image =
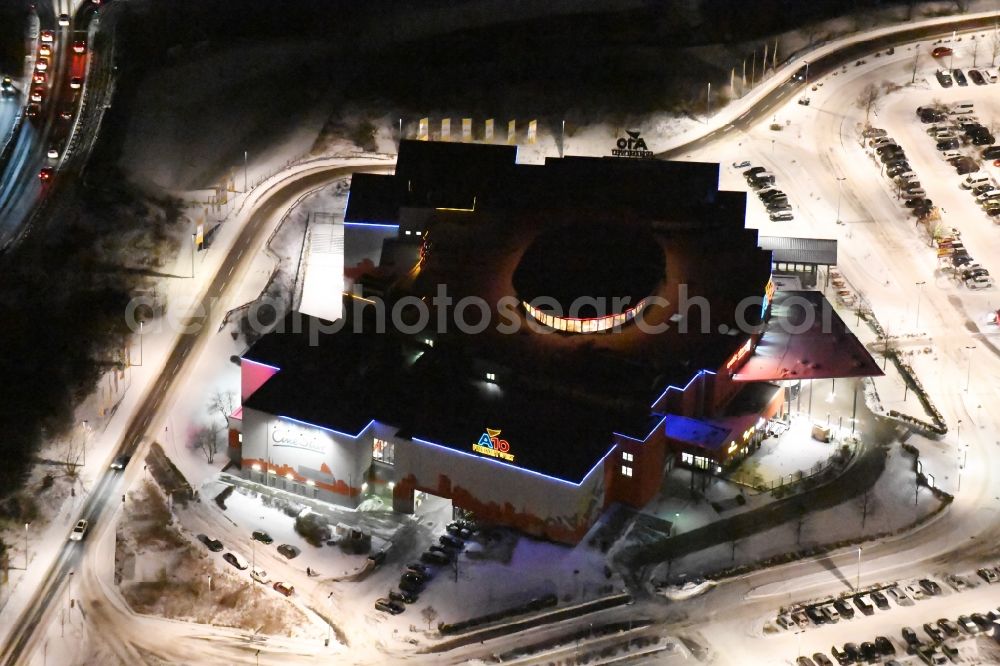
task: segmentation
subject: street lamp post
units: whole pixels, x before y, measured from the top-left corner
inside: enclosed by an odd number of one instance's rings
[[[248,180],[247,176],[248,170],[248,151],[244,150],[244,193],[248,192]]]
[[[918,43],[915,48],[915,52],[913,68],[911,80],[911,84],[915,82],[915,77],[917,69],[919,50],[920,43]]]
[[[67,601],[68,608],[73,608],[72,587],[73,576],[74,572],[70,571],[68,575]]]
[[[331,638],[332,624],[332,600],[333,592],[331,591],[328,595],[327,599],[330,603],[330,607],[331,617],[327,622],[328,628],[328,634],[325,642],[325,646],[328,647],[330,643]]]
[[[24,523],[25,533],[25,571],[27,571],[28,565],[28,530],[30,523]]]
[[[88,420],[83,420],[84,433],[83,434],[83,448],[82,463],[85,468],[86,465],[86,458],[87,442],[89,429],[88,424]]]
[[[143,360],[143,332],[144,322],[140,321],[139,341],[140,345],[140,353],[139,366],[142,366]]]
[[[919,317],[921,300],[922,292],[922,286],[926,284],[926,281],[920,281],[915,283],[918,288],[918,299],[916,309],[916,315],[915,328],[919,328]]]
[[[861,565],[862,563],[862,548],[859,546],[857,550],[858,554],[858,564],[857,581],[856,590],[860,590]]]
[[[192,241],[191,252],[191,278],[195,278],[195,254],[196,238],[196,234],[192,233],[191,236]]]
[[[842,188],[842,183],[847,177],[837,177],[838,187],[838,191],[837,210],[836,223],[839,224],[841,223],[840,214],[841,210]]]
[[[975,349],[976,345],[964,346],[967,351],[967,357],[968,362],[967,367],[967,380],[965,388],[965,391],[968,392],[970,384],[971,376],[971,350]]]

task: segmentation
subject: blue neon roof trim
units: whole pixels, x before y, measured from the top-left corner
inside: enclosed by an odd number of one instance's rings
[[[245,357],[241,357],[241,363],[245,361],[248,362],[275,370],[280,372],[281,368]]]
[[[398,224],[378,223],[374,223],[358,221],[348,222],[344,221],[344,226],[372,227],[389,228],[396,229],[398,230],[399,226]]]
[[[638,442],[643,443],[651,436],[662,426],[666,419],[666,415],[660,419],[660,420],[642,440],[638,439],[622,433],[614,432],[613,434],[630,440]]]
[[[674,390],[683,392],[687,390],[695,380],[699,378],[701,375],[706,374],[716,375],[716,372],[704,369],[697,372],[685,386],[681,388],[670,385],[651,403],[651,407],[655,406],[670,390]]]
[[[321,429],[354,439],[356,439],[376,421],[373,419],[355,434],[344,433],[335,429],[307,422],[287,416],[279,415],[278,418],[293,422],[310,427]]]
[[[582,478],[580,482],[575,482],[549,475],[526,468],[504,463],[499,460],[478,455],[426,440],[416,437],[412,437],[413,441],[443,449],[449,452],[465,456],[490,463],[502,465],[506,468],[566,484],[571,486],[580,487],[585,479],[604,461],[611,452],[615,449],[616,445],[612,445],[609,449],[587,472]]]

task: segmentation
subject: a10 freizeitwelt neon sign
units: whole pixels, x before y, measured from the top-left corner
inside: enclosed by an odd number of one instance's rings
[[[479,454],[501,459],[510,462],[514,462],[514,455],[509,453],[510,447],[508,441],[498,438],[502,430],[486,428],[476,444],[472,446],[473,451]]]

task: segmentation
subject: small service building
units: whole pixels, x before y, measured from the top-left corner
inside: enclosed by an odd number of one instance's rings
[[[879,375],[878,367],[819,292],[775,292],[771,278],[771,253],[759,248],[756,231],[744,228],[745,193],[718,191],[719,165],[638,159],[566,157],[535,165],[517,165],[515,147],[403,141],[394,175],[354,175],[346,217],[345,245],[373,248],[366,270],[358,271],[338,323],[292,313],[244,353],[240,410],[232,417],[231,453],[248,480],[354,507],[367,495],[379,494],[398,512],[413,512],[417,492],[439,496],[485,520],[562,542],[577,543],[612,502],[640,508],[658,495],[665,471],[677,464],[716,474],[756,450],[768,421],[786,415],[785,380]]]

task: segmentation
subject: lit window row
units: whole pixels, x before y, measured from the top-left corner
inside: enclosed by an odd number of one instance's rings
[[[621,465],[621,472],[622,476],[629,477],[633,476],[633,468],[627,465]]]
[[[599,332],[622,326],[633,319],[647,304],[648,299],[643,299],[636,306],[618,314],[595,318],[587,318],[583,319],[562,317],[545,313],[527,303],[522,303],[529,315],[541,323],[556,330],[577,333],[586,333]]]

